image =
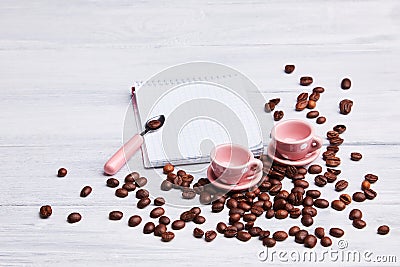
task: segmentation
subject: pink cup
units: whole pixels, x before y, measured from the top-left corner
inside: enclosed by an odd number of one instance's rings
[[[254,158],[254,156],[250,150],[246,148],[239,145],[233,144],[223,144],[217,146],[213,148],[210,155],[211,159],[211,169],[218,181],[231,185],[246,181],[247,180],[251,180],[254,178],[255,174],[262,170],[262,162],[259,160]]]
[[[322,139],[315,136],[313,127],[309,123],[302,120],[285,120],[275,125],[272,130],[271,135],[272,141],[278,153],[283,157],[290,160],[299,160],[305,158],[307,154],[308,154],[322,147]]]

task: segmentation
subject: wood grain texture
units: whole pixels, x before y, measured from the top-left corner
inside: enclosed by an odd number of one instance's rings
[[[374,255],[396,255],[398,262],[385,265],[397,265],[400,260],[399,220],[398,208],[400,143],[398,138],[400,107],[400,5],[398,1],[250,1],[113,1],[0,1],[0,167],[1,175],[0,198],[0,266],[63,266],[70,265],[109,266],[113,264],[151,266],[162,263],[168,266],[277,265],[280,261],[262,262],[256,258],[263,246],[255,239],[245,243],[220,237],[210,244],[192,237],[193,223],[176,233],[176,239],[166,244],[153,236],[144,236],[141,231],[151,206],[142,211],[135,208],[136,200],[133,196],[123,199],[115,198],[112,189],[106,187],[102,167],[107,158],[121,145],[125,112],[129,104],[129,89],[134,81],[142,80],[170,65],[196,60],[213,61],[229,65],[248,75],[258,86],[266,99],[279,96],[282,100],[277,108],[285,112],[285,118],[305,118],[305,112],[294,112],[293,107],[297,94],[313,89],[297,85],[301,75],[312,75],[315,80],[314,84],[327,88],[316,108],[328,119],[324,125],[315,125],[320,136],[337,123],[346,124],[345,142],[339,153],[343,160],[341,177],[349,179],[348,193],[357,190],[364,175],[369,172],[378,174],[380,179],[374,186],[379,195],[375,200],[354,204],[338,214],[330,209],[320,211],[313,226],[344,227],[350,250],[372,251]],[[138,153],[129,163],[130,170],[136,170],[150,179],[147,187],[152,193],[152,197],[159,196],[160,170],[143,170],[141,157]],[[361,207],[368,225],[364,230],[355,230],[347,218],[349,210],[354,207]],[[299,223],[298,219],[282,221],[259,219],[258,224],[273,231],[286,229]],[[201,228],[205,230],[214,229],[217,222],[227,218],[227,209],[220,214],[211,214],[209,207],[202,207],[207,221]],[[338,113],[338,102],[345,97],[355,101],[352,113],[346,117]],[[275,251],[306,251],[302,247],[289,240],[276,245]],[[39,219],[38,208],[45,204],[53,205],[54,215],[46,220]],[[73,211],[82,212],[83,220],[74,226],[66,223],[66,216]],[[138,228],[127,227],[127,219],[134,214],[140,214],[145,220]],[[119,222],[108,221],[108,212],[119,209],[124,212],[124,218]],[[379,236],[374,232],[380,224],[388,224],[392,230],[388,236]],[[350,77],[354,85],[347,92],[339,89],[342,77]],[[329,185],[321,190],[327,199],[335,199],[339,194]],[[85,199],[78,197],[81,187],[90,184],[94,192]],[[182,208],[167,206],[167,215],[175,219],[182,212]],[[61,165],[69,169],[69,174],[64,178],[56,178],[56,172]],[[349,161],[351,151],[361,152],[364,156],[360,162]],[[296,71],[290,75],[283,73],[285,63],[295,63]],[[174,202],[180,193],[174,190],[165,194],[167,201]],[[326,265],[362,266],[366,263],[330,262]],[[126,166],[116,177],[122,181],[129,170]],[[336,238],[332,249],[338,249]],[[323,253],[319,245],[314,251]],[[301,264],[314,266],[313,261]]]

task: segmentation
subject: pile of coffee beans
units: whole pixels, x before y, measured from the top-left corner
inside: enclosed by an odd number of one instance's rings
[[[313,109],[315,109],[317,105],[317,101],[319,100],[321,95],[325,90],[323,87],[315,87],[310,95],[306,92],[303,92],[298,95],[297,100],[295,107],[296,112],[297,111],[302,111],[306,109],[306,108],[311,110],[306,114],[306,118],[311,119],[315,119],[316,117],[316,123],[318,124],[322,124],[326,122],[326,117],[320,115],[319,111],[315,110]]]

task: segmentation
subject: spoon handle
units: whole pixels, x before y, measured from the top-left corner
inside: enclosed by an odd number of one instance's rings
[[[136,152],[141,146],[143,144],[144,138],[139,134],[137,134],[134,136],[119,149],[104,165],[104,171],[106,174],[113,175],[118,172],[121,168]]]

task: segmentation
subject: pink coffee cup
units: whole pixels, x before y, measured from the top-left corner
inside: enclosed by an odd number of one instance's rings
[[[211,169],[218,180],[223,183],[231,185],[237,184],[245,180],[249,180],[254,179],[255,174],[262,170],[262,162],[254,157],[253,153],[248,149],[239,145],[233,144],[223,144],[217,146],[213,148],[210,154],[211,160]]]
[[[278,153],[283,157],[290,160],[299,160],[305,158],[307,154],[315,151],[322,147],[322,139],[314,135],[314,130],[311,124],[302,120],[294,120],[286,120],[279,123],[274,126],[271,132],[272,141]]]

